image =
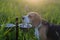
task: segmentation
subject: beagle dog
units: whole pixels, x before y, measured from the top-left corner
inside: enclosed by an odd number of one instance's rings
[[[57,28],[56,25],[48,23],[48,22],[42,19],[42,17],[37,12],[29,12],[26,16],[23,16],[23,20],[25,23],[32,24],[32,27],[35,28],[35,36],[38,38],[38,40],[58,40],[60,38],[60,31],[58,29],[56,29]],[[60,25],[59,26],[60,27]],[[58,30],[58,31],[57,30]],[[58,31],[59,31],[59,32]]]

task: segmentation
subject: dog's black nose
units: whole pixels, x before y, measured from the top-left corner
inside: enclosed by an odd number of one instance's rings
[[[21,18],[24,20],[24,17]]]

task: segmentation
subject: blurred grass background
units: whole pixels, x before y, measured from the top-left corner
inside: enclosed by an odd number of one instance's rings
[[[23,15],[26,15],[29,12],[33,11],[33,12],[37,12],[41,14],[42,18],[46,19],[48,21],[55,24],[60,24],[60,0],[47,0],[44,2],[38,4],[40,4],[34,5],[34,4],[30,4],[24,1],[24,0],[0,0],[0,26],[2,24],[4,25],[2,27],[0,27],[0,40],[7,40],[8,39],[8,40],[15,40],[15,37],[16,35],[15,35],[15,28],[13,28],[13,31],[10,32],[8,32],[9,30],[8,29],[5,29],[5,26],[4,26],[6,23],[14,23],[15,24],[15,19],[17,17],[19,18],[19,24],[23,20],[21,19]],[[21,29],[19,29],[19,40],[24,40],[24,35],[25,35],[26,40],[38,40],[35,38],[35,36],[34,36],[34,30],[30,29],[30,31],[29,32],[24,32]],[[8,36],[6,37],[7,34]],[[7,38],[8,37],[8,38]]]

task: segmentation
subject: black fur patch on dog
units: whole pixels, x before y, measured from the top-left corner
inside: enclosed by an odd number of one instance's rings
[[[49,25],[48,26],[47,38],[51,39],[52,40],[59,40],[60,36],[60,31],[59,33],[60,30],[58,26],[53,24]]]
[[[60,40],[60,25],[52,24],[45,21],[41,22],[44,23],[42,24],[48,27],[48,29],[46,34],[48,39],[49,40]]]

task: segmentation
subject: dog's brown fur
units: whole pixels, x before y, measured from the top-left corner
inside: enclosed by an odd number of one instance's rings
[[[34,12],[31,12],[28,14],[30,19],[31,19],[33,26],[35,26],[35,27],[41,22],[41,18],[39,14],[38,16],[38,13]]]
[[[41,22],[42,24],[42,19],[40,15],[38,13],[34,12],[31,12],[28,14],[30,19],[31,19],[33,27],[37,27]],[[47,26],[43,25],[41,26],[43,27],[39,28],[40,36],[42,40],[47,40],[46,34]]]

